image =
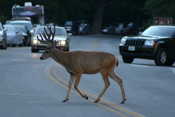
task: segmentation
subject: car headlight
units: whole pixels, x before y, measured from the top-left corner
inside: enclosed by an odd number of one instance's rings
[[[59,40],[58,43],[59,46],[65,46],[66,44],[66,40]]]
[[[122,46],[126,44],[127,37],[126,36],[122,38],[120,44]]]
[[[153,40],[146,40],[144,43],[145,46],[153,46],[155,43],[155,41]]]
[[[35,39],[31,41],[33,42],[32,43],[35,45],[39,43],[39,41]]]

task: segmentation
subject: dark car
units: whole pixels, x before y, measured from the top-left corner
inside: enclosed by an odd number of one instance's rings
[[[147,29],[141,34],[137,36],[133,36],[131,37],[126,36],[121,39],[121,42],[119,48],[120,53],[122,56],[124,62],[127,63],[132,63],[135,57],[136,58],[141,58],[152,59],[155,61],[156,65],[171,65],[174,63],[175,59],[175,26],[168,26],[158,25],[156,26],[151,26]]]

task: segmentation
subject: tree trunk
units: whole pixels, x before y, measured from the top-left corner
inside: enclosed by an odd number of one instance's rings
[[[96,10],[94,14],[92,26],[92,33],[95,34],[102,32],[101,31],[101,27],[103,20],[103,16],[105,5],[106,0],[102,0],[98,2],[97,5]]]

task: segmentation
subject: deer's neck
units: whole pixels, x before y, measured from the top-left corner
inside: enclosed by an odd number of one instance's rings
[[[68,57],[67,56],[65,52],[60,51],[56,49],[53,49],[51,52],[51,57],[57,62],[63,65],[66,63],[68,62],[66,62]]]

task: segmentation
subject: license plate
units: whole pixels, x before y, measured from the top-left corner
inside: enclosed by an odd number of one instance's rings
[[[135,51],[135,46],[129,46],[128,49],[130,51]]]

